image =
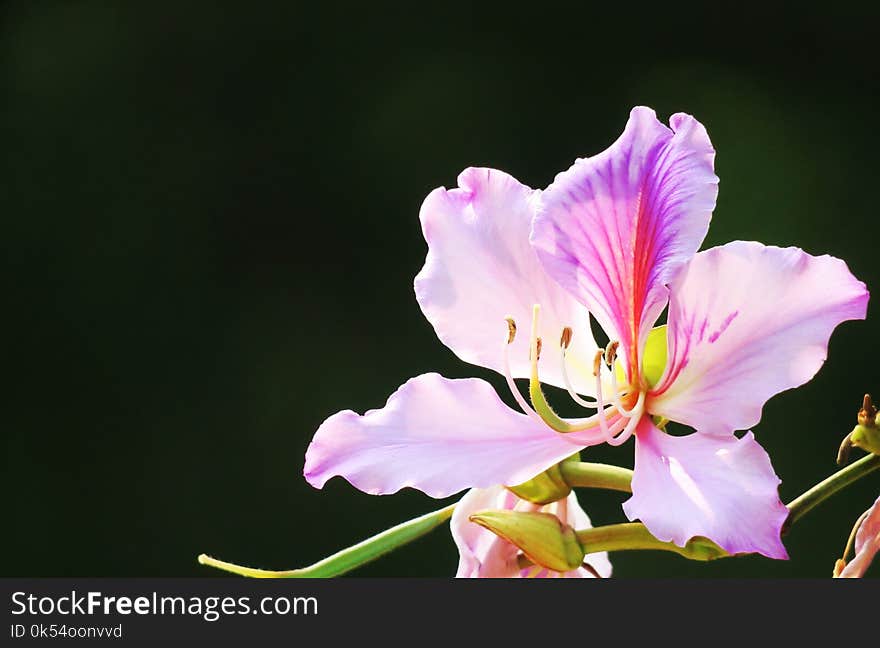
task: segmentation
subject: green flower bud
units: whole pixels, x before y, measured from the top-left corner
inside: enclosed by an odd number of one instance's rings
[[[471,515],[469,519],[515,545],[533,562],[548,569],[562,573],[576,569],[582,565],[585,553],[577,538],[574,530],[568,525],[563,523],[553,514],[538,512],[523,512],[507,510],[484,510]]]
[[[855,426],[849,437],[851,444],[873,454],[880,455],[880,429],[876,425],[872,426],[868,426],[859,424]]]

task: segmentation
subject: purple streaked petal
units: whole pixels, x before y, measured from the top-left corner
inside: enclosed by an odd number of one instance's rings
[[[712,434],[746,429],[758,423],[764,403],[775,394],[810,381],[826,359],[829,338],[837,325],[846,320],[865,318],[868,294],[863,283],[854,278],[843,261],[829,256],[814,257],[797,248],[768,247],[756,242],[738,241],[698,253],[670,285],[671,294],[667,333],[668,355],[666,371],[649,399],[650,412]]]
[[[486,529],[468,520],[470,515],[483,509],[503,509],[523,511],[543,511],[555,514],[560,520],[579,530],[592,528],[591,521],[581,507],[574,492],[564,499],[543,507],[518,498],[500,485],[488,488],[470,490],[456,506],[450,523],[452,534],[461,556],[456,577],[473,578],[547,577],[562,576],[568,578],[595,578],[593,574],[583,567],[563,574],[535,568],[520,570],[517,564],[517,547]],[[610,577],[612,568],[606,551],[586,555],[584,560],[603,577]]]
[[[554,277],[593,313],[611,339],[619,340],[630,378],[648,333],[668,301],[666,285],[677,269],[695,253],[705,236],[715,204],[718,180],[713,170],[714,150],[703,126],[691,116],[679,113],[670,117],[671,130],[658,121],[653,110],[641,106],[633,109],[623,134],[609,149],[593,157],[577,160],[570,170],[560,174],[543,194],[531,238],[548,273]]]
[[[514,377],[527,378],[530,374],[528,344],[533,305],[537,303],[542,307],[539,335],[555,346],[565,326],[572,327],[574,334],[568,354],[572,384],[579,393],[592,394],[591,363],[596,347],[591,334],[586,310],[545,272],[529,242],[529,233],[539,194],[504,172],[483,168],[469,168],[459,175],[457,189],[439,188],[431,192],[423,203],[420,214],[424,236],[429,247],[424,266],[415,279],[415,291],[418,302],[442,342],[464,361],[503,373],[503,353],[507,332],[506,316],[513,317],[521,330],[509,350],[511,371]],[[550,384],[564,386],[560,371],[560,355],[549,351],[542,356],[541,380]]]
[[[503,403],[489,383],[475,378],[450,380],[433,372],[409,380],[394,393],[383,408],[368,411],[363,416],[349,410],[334,414],[321,425],[307,450],[304,471],[307,482],[319,489],[333,476],[342,476],[357,488],[369,494],[389,494],[406,487],[416,488],[433,497],[442,498],[467,488],[504,484],[515,485],[527,480],[582,448],[572,435],[560,435],[513,410]]]
[[[682,437],[670,436],[657,428],[646,416],[638,426],[632,497],[622,505],[629,520],[640,519],[656,538],[683,546],[693,536],[706,536],[730,553],[760,553],[772,558],[787,559],[787,553],[780,539],[781,528],[788,515],[788,510],[779,498],[777,488],[780,481],[773,469],[768,455],[749,432],[741,440],[729,434],[719,437],[706,434],[693,434]]]

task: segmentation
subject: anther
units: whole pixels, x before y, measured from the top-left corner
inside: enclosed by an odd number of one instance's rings
[[[600,370],[602,361],[604,356],[604,353],[601,349],[596,352],[594,359],[593,368],[593,377],[599,377]]]
[[[560,342],[560,346],[567,350],[571,342],[572,336],[572,329],[569,327],[564,327],[562,331]]]
[[[560,340],[560,368],[564,383],[571,398],[580,406],[591,409],[596,409],[598,404],[594,401],[588,401],[582,398],[574,389],[568,375],[567,367],[566,352],[570,344],[572,337],[572,329],[569,327],[565,327],[562,332]]]
[[[542,338],[538,336],[536,343],[536,359],[540,359],[542,348]]]
[[[606,347],[604,356],[605,362],[608,366],[613,368],[614,361],[616,360],[617,354],[617,350],[619,346],[619,341],[611,341]]]
[[[512,317],[506,317],[505,319],[508,325],[508,339],[507,343],[512,344],[515,339],[517,328],[515,321]]]

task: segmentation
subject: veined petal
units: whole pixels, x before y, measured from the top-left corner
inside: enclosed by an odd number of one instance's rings
[[[861,578],[872,562],[875,556],[880,550],[880,499],[879,497],[868,511],[856,534],[855,545],[855,556],[841,572],[840,577],[847,578]]]
[[[713,170],[714,150],[703,126],[691,116],[679,113],[670,117],[671,130],[658,121],[653,110],[641,106],[633,109],[623,134],[609,149],[591,158],[577,160],[572,168],[558,176],[542,196],[541,207],[533,225],[532,241],[547,271],[589,308],[611,339],[620,341],[629,379],[638,368],[640,348],[667,301],[666,283],[697,250],[705,237],[715,204],[718,180]]]
[[[450,380],[433,372],[410,379],[391,396],[383,408],[368,411],[362,416],[349,410],[334,414],[319,427],[306,453],[304,475],[311,485],[320,488],[333,476],[340,475],[360,490],[372,494],[389,494],[406,487],[415,488],[440,499],[469,487],[486,487],[497,484],[518,485],[579,450],[571,435],[561,435],[537,424],[527,416],[516,412],[503,403],[489,383],[475,378]]]
[[[760,420],[763,404],[776,393],[801,385],[811,379],[823,364],[832,330],[843,321],[865,318],[868,294],[864,284],[853,277],[843,261],[829,256],[814,257],[797,248],[768,247],[756,242],[739,241],[698,253],[672,283],[667,335],[668,357],[666,372],[648,402],[650,412],[683,423],[706,433],[721,433],[750,428]]]
[[[546,577],[595,578],[593,574],[583,567],[561,574],[541,568],[520,569],[517,564],[517,547],[488,530],[469,521],[469,515],[487,509],[502,509],[522,511],[543,511],[555,514],[560,520],[578,530],[592,527],[590,520],[579,504],[574,492],[564,499],[549,505],[541,506],[522,500],[500,485],[487,488],[471,489],[456,506],[450,524],[453,537],[459,550],[460,560],[456,577],[473,578]],[[585,555],[584,561],[604,577],[610,577],[612,568],[606,551]]]
[[[541,381],[563,387],[558,353],[553,353],[550,345],[557,345],[564,327],[571,327],[574,333],[568,353],[571,380],[575,390],[590,395],[594,391],[591,378],[592,356],[596,349],[585,309],[552,279],[545,272],[529,242],[529,233],[539,194],[503,172],[484,168],[469,168],[458,176],[459,187],[451,190],[439,188],[430,193],[423,203],[420,214],[423,232],[429,248],[424,266],[414,280],[417,301],[442,342],[464,361],[504,373],[503,350],[507,332],[506,317],[512,317],[522,329],[509,349],[511,374],[515,377],[528,378],[530,371],[528,347],[533,304],[539,303],[542,308],[539,334],[548,345],[541,364]]]
[[[656,538],[683,546],[693,536],[705,536],[730,553],[760,553],[772,558],[787,559],[787,553],[780,539],[781,528],[788,515],[788,510],[779,498],[777,488],[780,481],[773,469],[767,454],[749,431],[741,440],[732,435],[716,436],[701,434],[673,437],[656,428],[647,416],[638,426],[632,497],[622,505],[629,520],[640,519]]]

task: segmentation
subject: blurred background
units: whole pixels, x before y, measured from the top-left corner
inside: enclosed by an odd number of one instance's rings
[[[216,575],[195,562],[200,551],[247,565],[278,569],[301,566],[439,504],[416,491],[371,498],[337,478],[317,492],[301,478],[305,448],[322,419],[339,410],[377,408],[407,378],[431,370],[450,377],[481,376],[502,387],[498,376],[461,362],[437,340],[415,301],[411,283],[427,252],[416,216],[423,197],[437,185],[454,186],[458,172],[470,164],[502,168],[533,187],[544,187],[576,158],[600,152],[620,134],[632,105],[649,104],[665,122],[671,112],[687,111],[705,123],[716,148],[721,192],[706,247],[741,238],[840,256],[876,294],[880,289],[877,243],[876,17],[831,4],[792,13],[722,11],[718,6],[645,13],[628,4],[617,11],[589,2],[555,10],[549,3],[402,8],[278,2],[230,10],[177,3],[6,2],[0,10],[0,189],[3,219],[4,352],[2,576]],[[832,337],[829,361],[811,383],[771,400],[755,433],[772,457],[786,502],[834,470],[837,444],[852,427],[864,391],[880,392],[876,358],[879,314],[875,296],[867,322],[846,322]],[[828,576],[854,521],[880,493],[879,474],[812,512],[787,538],[790,563],[751,557],[702,565],[655,552],[612,555],[617,577]],[[457,554],[446,528],[355,573],[364,576],[447,576],[455,573]],[[580,501],[598,524],[623,521],[619,495],[582,490]],[[632,444],[588,451],[589,459],[632,465]]]

